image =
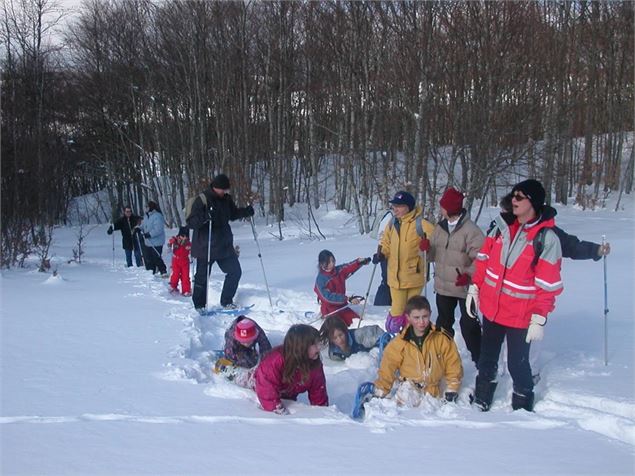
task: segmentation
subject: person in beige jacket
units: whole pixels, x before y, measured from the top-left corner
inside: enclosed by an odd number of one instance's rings
[[[473,362],[477,364],[480,356],[481,330],[479,321],[469,316],[466,309],[467,289],[474,271],[474,260],[484,241],[484,234],[470,219],[467,212],[462,206],[464,197],[462,193],[453,188],[448,188],[440,199],[441,211],[444,218],[436,225],[432,234],[431,243],[428,259],[435,263],[434,284],[438,316],[436,326],[444,329],[449,335],[454,336],[455,309],[458,303],[460,311],[460,324],[461,332]]]
[[[424,296],[415,296],[409,299],[405,309],[408,323],[401,333],[391,340],[385,348],[378,373],[378,377],[374,383],[374,396],[382,398],[390,394],[398,370],[400,383],[394,396],[398,403],[410,406],[418,406],[424,393],[439,398],[442,394],[441,380],[445,380],[444,396],[446,401],[453,402],[457,400],[463,374],[461,360],[453,338],[442,329],[437,328],[430,322],[431,312],[429,301]]]

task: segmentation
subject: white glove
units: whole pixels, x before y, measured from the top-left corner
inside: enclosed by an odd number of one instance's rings
[[[544,326],[546,323],[546,318],[537,314],[532,314],[530,324],[527,331],[526,342],[529,343],[533,341],[539,341],[543,339],[544,335]]]
[[[380,388],[376,387],[375,387],[373,392],[373,396],[379,398],[383,398],[386,396],[386,392]]]
[[[475,284],[471,284],[468,289],[466,300],[466,309],[468,316],[474,319],[478,319],[479,299],[479,289]]]

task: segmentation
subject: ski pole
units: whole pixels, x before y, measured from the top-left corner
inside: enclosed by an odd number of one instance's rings
[[[603,259],[603,266],[604,288],[604,358],[605,366],[609,365],[608,364],[608,318],[607,318],[609,310],[608,307],[608,301],[607,278],[607,261],[606,254],[604,254]],[[606,242],[606,236],[602,234],[602,246],[604,246]]]
[[[267,279],[263,261],[261,253],[261,249],[257,238],[257,234],[254,221],[253,216],[250,216],[250,222],[255,242],[257,246],[259,260],[260,260],[261,267],[265,284],[272,313],[274,311],[272,302],[271,295]]]
[[[115,240],[114,233],[112,233],[112,266],[114,269],[115,265]],[[111,224],[114,230],[114,223]]]
[[[364,302],[358,323],[357,328],[359,328],[364,317],[369,295],[376,270],[378,263],[379,262],[375,263],[374,262],[373,268],[370,279],[366,294],[365,295]]]
[[[208,233],[207,261],[205,266],[206,268],[205,273],[206,271],[206,286],[205,305],[206,315],[209,310],[209,287],[210,265],[211,250],[212,230],[212,222],[210,217],[208,231]]]
[[[330,312],[325,315],[320,315],[322,314],[318,313],[318,317],[310,322],[309,324],[312,324],[322,319],[322,320],[327,318],[338,313],[339,312],[350,307],[350,303],[347,303],[347,304],[335,310]]]

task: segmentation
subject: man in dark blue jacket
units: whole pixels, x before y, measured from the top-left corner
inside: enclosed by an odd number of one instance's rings
[[[251,205],[243,208],[238,208],[229,194],[230,184],[229,178],[225,174],[220,174],[213,179],[209,189],[203,191],[204,199],[201,195],[193,202],[190,215],[186,220],[187,226],[193,230],[191,256],[197,260],[192,299],[195,308],[200,312],[207,306],[207,280],[212,266],[215,261],[225,275],[220,301],[221,306],[231,309],[236,307],[233,301],[242,272],[233,243],[233,234],[229,222],[242,218],[252,217],[255,211]],[[210,222],[212,235],[209,236]]]

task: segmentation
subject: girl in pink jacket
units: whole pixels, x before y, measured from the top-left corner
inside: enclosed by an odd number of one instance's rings
[[[288,410],[282,403],[282,399],[296,400],[299,393],[308,392],[310,405],[323,406],[328,406],[328,398],[324,373],[322,363],[320,359],[319,332],[313,327],[303,324],[296,324],[289,329],[285,337],[283,345],[275,348],[265,356],[256,370],[255,379],[256,393],[263,409],[280,414],[288,414]]]

